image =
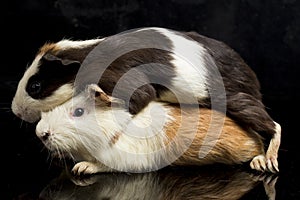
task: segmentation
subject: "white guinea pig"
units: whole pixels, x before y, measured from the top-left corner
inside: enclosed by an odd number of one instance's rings
[[[126,107],[131,114],[137,114],[152,101],[163,101],[173,103],[197,104],[223,112],[240,124],[263,136],[270,144],[266,152],[267,164],[270,170],[279,171],[277,159],[281,135],[280,125],[273,120],[266,111],[261,96],[259,82],[254,72],[234,50],[222,42],[206,37],[194,32],[180,32],[163,28],[150,27],[137,29],[100,39],[81,41],[64,40],[57,43],[45,44],[40,50],[35,59],[20,81],[14,98],[12,102],[12,109],[15,114],[24,120],[31,122],[37,121],[40,117],[40,111],[46,112],[70,99],[73,93],[79,91],[88,84],[97,84],[109,95],[124,100]]]
[[[168,165],[202,165],[220,163],[232,165],[245,163],[249,161],[251,168],[262,171],[267,169],[262,139],[258,134],[244,130],[231,119],[218,112],[199,107],[171,105],[160,102],[151,102],[137,115],[130,114],[124,105],[122,100],[109,96],[96,84],[90,84],[87,89],[70,100],[48,112],[44,112],[36,128],[36,134],[53,155],[62,157],[67,156],[73,159],[77,162],[71,171],[76,174],[91,174],[101,172],[117,171],[136,172],[141,172],[157,170]]]

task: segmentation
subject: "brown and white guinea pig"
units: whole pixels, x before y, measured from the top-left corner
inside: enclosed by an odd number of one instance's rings
[[[222,42],[203,36],[194,32],[180,32],[164,28],[148,27],[134,30],[100,39],[81,41],[62,40],[56,43],[48,43],[41,48],[31,66],[27,69],[19,83],[15,96],[12,102],[12,111],[25,121],[32,122],[39,120],[41,111],[46,112],[70,99],[74,91],[79,92],[86,84],[97,83],[108,95],[125,100],[125,104],[131,114],[137,114],[153,100],[175,103],[199,104],[225,113],[244,127],[249,128],[271,141],[266,153],[266,160],[269,171],[279,171],[277,159],[281,135],[281,127],[268,114],[262,101],[259,82],[254,72],[234,50]]]
[[[252,169],[263,171],[267,170],[262,138],[257,134],[242,128],[232,120],[219,112],[193,106],[183,106],[173,105],[162,102],[152,101],[138,114],[132,115],[126,108],[122,100],[109,96],[96,84],[90,84],[87,89],[70,100],[48,112],[43,112],[36,128],[36,133],[50,152],[62,158],[66,156],[73,159],[77,162],[71,171],[75,174],[91,174],[101,172],[119,171],[132,172],[146,172],[160,169],[168,165],[204,165],[218,163],[233,165],[249,162]],[[213,123],[212,118],[225,119],[223,123]],[[201,155],[200,149],[207,151],[206,155]],[[211,133],[207,133],[211,127]],[[222,122],[222,120],[215,121]]]

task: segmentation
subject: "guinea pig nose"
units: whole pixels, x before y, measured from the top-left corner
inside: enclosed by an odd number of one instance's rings
[[[44,132],[41,134],[41,138],[44,142],[45,141],[49,138],[50,134],[49,132]]]

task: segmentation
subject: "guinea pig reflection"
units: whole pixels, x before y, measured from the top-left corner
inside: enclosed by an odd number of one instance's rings
[[[156,200],[209,199],[214,199],[233,200],[242,198],[253,189],[264,185],[267,194],[262,193],[261,196],[268,197],[268,199],[275,200],[275,184],[278,177],[264,177],[246,172],[239,169],[211,169],[190,170],[172,169],[162,170],[150,173],[138,174],[127,174],[123,173],[113,174],[108,173],[90,176],[86,178],[71,177],[64,173],[59,177],[51,182],[40,194],[40,199],[47,200],[74,200],[91,199],[98,200],[102,199],[119,200],[133,200],[131,199]],[[260,195],[256,193],[256,198]]]

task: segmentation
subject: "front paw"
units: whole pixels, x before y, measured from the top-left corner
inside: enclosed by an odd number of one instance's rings
[[[73,174],[78,176],[83,175],[88,175],[97,173],[101,171],[100,168],[99,164],[97,163],[90,162],[84,161],[78,163],[73,167],[72,172]]]
[[[255,157],[254,157],[250,163],[250,167],[255,170],[264,172],[264,170],[265,172],[267,167],[266,160],[266,159],[264,155],[259,155]]]

